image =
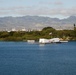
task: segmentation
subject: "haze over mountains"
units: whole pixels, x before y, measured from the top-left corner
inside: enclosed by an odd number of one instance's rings
[[[21,17],[0,17],[0,30],[7,30],[5,29],[9,30],[13,28],[18,29],[18,30],[24,28],[28,30],[29,29],[33,30],[33,29],[37,30],[35,29],[41,29],[45,27],[49,27],[48,26],[52,27],[56,29],[69,29],[73,28],[73,25],[76,24],[76,16],[71,16],[65,19],[52,18],[48,17],[34,16],[25,16]]]

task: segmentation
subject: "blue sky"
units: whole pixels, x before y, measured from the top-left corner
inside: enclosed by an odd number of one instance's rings
[[[28,15],[35,16],[47,16],[51,17],[64,18],[74,15],[76,15],[76,0],[0,0],[0,17],[11,16],[15,16],[13,17],[18,16],[24,16]]]

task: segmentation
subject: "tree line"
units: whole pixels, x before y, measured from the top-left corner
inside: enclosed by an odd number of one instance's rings
[[[21,41],[34,40],[38,41],[40,38],[48,38],[46,39],[55,38],[60,38],[64,40],[76,40],[76,27],[74,27],[74,30],[55,30],[54,28],[50,27],[46,27],[44,28],[40,31],[29,31],[31,32],[27,31],[29,32],[25,31],[10,31],[12,32],[2,31],[0,33],[0,40],[3,41]]]

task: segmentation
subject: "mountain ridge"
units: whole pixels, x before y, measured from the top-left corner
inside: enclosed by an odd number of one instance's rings
[[[71,16],[65,19],[53,18],[48,17],[36,16],[29,16],[15,17],[9,16],[7,17],[0,17],[0,30],[2,30],[9,29],[7,30],[14,28],[19,29],[23,28],[30,29],[41,29],[45,27],[49,27],[48,26],[52,27],[56,29],[60,27],[62,28],[65,27],[63,28],[70,27],[71,26],[72,28],[74,23],[75,25],[76,21],[76,16]]]

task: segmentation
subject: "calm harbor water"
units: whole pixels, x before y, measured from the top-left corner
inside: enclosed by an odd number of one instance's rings
[[[38,43],[32,44],[24,42],[0,42],[0,75],[76,75],[76,42],[72,42],[57,44],[54,43],[54,44],[39,45]]]

